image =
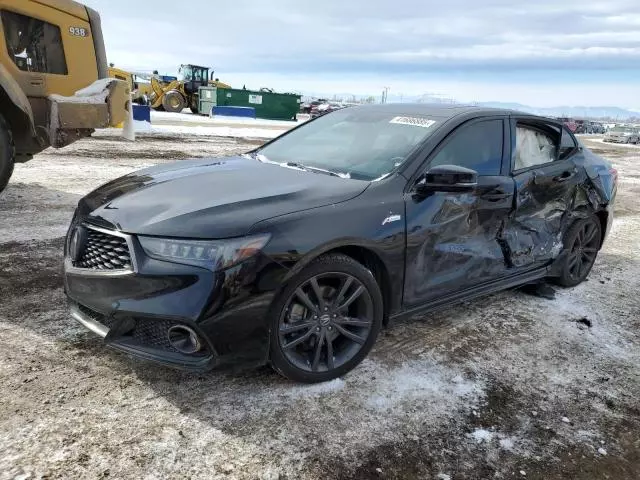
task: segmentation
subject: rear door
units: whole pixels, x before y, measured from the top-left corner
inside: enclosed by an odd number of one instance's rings
[[[516,186],[515,212],[504,232],[504,239],[509,252],[509,257],[513,267],[524,270],[542,266],[556,257],[562,248],[563,235],[570,220],[570,214],[581,178],[576,162],[581,165],[582,150],[566,126],[559,123],[527,117],[516,117],[511,120],[512,153],[511,158],[511,170]]]
[[[430,167],[442,165],[455,165],[473,169],[478,173],[478,187],[471,193],[436,192],[426,198],[413,194],[410,184],[405,199],[407,234],[406,269],[404,303],[409,308],[492,281],[510,274],[499,238],[513,206],[514,184],[509,174],[508,157],[505,141],[509,139],[509,118],[500,116],[471,120],[458,127],[431,153],[427,156],[419,174],[424,174]]]

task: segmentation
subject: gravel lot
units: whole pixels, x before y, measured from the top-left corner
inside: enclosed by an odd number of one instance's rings
[[[138,361],[108,349],[67,316],[61,277],[63,236],[78,198],[105,181],[138,168],[175,159],[245,152],[260,140],[182,135],[148,134],[132,144],[109,135],[84,140],[61,150],[49,150],[19,167],[0,202],[0,478],[237,478],[241,479],[370,478],[477,479],[495,478],[640,479],[640,228],[640,147],[612,146],[593,138],[584,142],[613,161],[621,174],[615,227],[587,283],[570,290],[559,290],[552,301],[512,290],[395,325],[383,333],[369,359],[343,379],[315,386],[292,385],[266,368],[240,372],[213,372],[203,375],[186,374]]]

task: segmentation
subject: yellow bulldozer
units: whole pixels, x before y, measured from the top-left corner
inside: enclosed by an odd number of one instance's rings
[[[126,82],[108,76],[108,67],[99,14],[94,10],[72,0],[0,0],[0,192],[5,188],[17,162],[24,162],[49,146],[59,148],[91,134],[95,129],[120,125],[130,113],[130,88]]]
[[[198,113],[199,109],[198,89],[202,86],[214,86],[222,88],[232,88],[227,84],[221,82],[217,79],[213,79],[213,70],[209,76],[209,69],[211,68],[188,64],[182,64],[179,71],[181,79],[175,80],[168,83],[163,83],[156,77],[151,78],[151,86],[152,92],[150,96],[150,106],[154,109],[177,113],[181,112],[184,108],[189,107],[192,113]]]

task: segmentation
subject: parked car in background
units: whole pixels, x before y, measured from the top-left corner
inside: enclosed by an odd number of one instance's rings
[[[607,142],[631,144],[636,144],[640,143],[640,131],[636,128],[625,126],[615,126],[606,133],[604,137],[604,141]]]
[[[572,119],[568,117],[560,117],[557,119],[566,125],[569,130],[573,133],[575,133],[577,128],[577,123]]]
[[[279,372],[294,381],[317,382],[337,378],[357,366],[372,348],[382,327],[393,320],[546,278],[568,288],[586,280],[611,225],[618,175],[609,162],[591,152],[560,122],[513,111],[445,105],[386,104],[354,107],[335,111],[293,129],[248,154],[229,158],[189,160],[147,168],[107,183],[80,200],[65,241],[64,284],[73,317],[98,335],[111,347],[164,364],[196,371],[232,364],[255,365],[269,363]]]
[[[325,103],[318,105],[311,110],[311,118],[315,118],[340,109],[346,108],[346,106],[342,104],[336,103]]]
[[[603,125],[599,123],[588,120],[575,120],[576,127],[573,133],[578,134],[602,134],[606,132]]]
[[[311,114],[313,108],[318,106],[319,105],[327,102],[327,100],[323,99],[318,99],[309,102],[305,102],[301,104],[301,113]]]

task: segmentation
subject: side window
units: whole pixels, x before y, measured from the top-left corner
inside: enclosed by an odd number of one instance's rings
[[[445,145],[430,162],[430,166],[449,165],[461,166],[475,170],[480,175],[488,176],[500,174],[503,154],[503,120],[486,120],[462,127],[455,131]]]
[[[577,147],[577,145],[573,137],[569,133],[566,128],[562,127],[562,132],[559,155],[559,159],[562,160],[567,158],[574,152]]]
[[[2,10],[1,14],[7,48],[10,57],[19,69],[23,71],[64,75],[68,73],[60,29],[58,26],[30,17],[16,13]]]
[[[518,170],[535,166],[546,164],[554,161],[556,153],[556,142],[550,134],[536,128],[522,125],[518,125],[516,129],[516,146],[514,170]]]

